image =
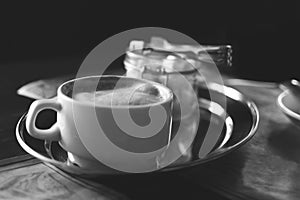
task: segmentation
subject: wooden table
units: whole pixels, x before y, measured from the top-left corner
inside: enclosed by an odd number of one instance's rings
[[[25,154],[16,143],[14,136],[14,127],[17,120],[28,107],[30,100],[15,96],[14,91],[25,81],[13,82],[7,78],[1,80],[4,84],[0,85],[6,92],[0,96],[4,99],[1,104],[0,133],[1,133],[0,158],[10,158],[0,161],[0,198],[23,199],[155,199],[237,199],[300,199],[300,129],[296,128],[281,112],[276,104],[276,98],[281,91],[277,88],[269,88],[245,86],[236,86],[236,88],[250,98],[257,104],[260,114],[260,121],[257,133],[249,142],[237,150],[223,157],[208,163],[178,171],[154,175],[105,176],[93,181],[76,178],[45,165]]]

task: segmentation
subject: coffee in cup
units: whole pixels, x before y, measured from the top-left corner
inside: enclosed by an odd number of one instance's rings
[[[121,88],[110,89],[92,92],[81,92],[73,95],[74,100],[93,103],[97,105],[110,105],[114,106],[121,105],[144,105],[159,102],[163,100],[163,96],[160,93],[158,89],[154,86],[148,83],[138,83],[134,84],[130,84]]]

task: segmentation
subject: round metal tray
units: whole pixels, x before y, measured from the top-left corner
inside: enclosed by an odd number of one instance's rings
[[[181,169],[192,166],[198,165],[223,156],[239,147],[249,140],[255,133],[259,122],[259,114],[256,105],[235,89],[215,84],[208,84],[207,87],[199,89],[200,98],[199,99],[200,112],[201,116],[197,133],[193,139],[192,144],[187,153],[170,165],[157,171],[149,173],[157,173]],[[48,164],[56,167],[66,172],[86,178],[104,175],[115,175],[126,174],[115,170],[105,170],[101,169],[97,170],[86,169],[79,166],[75,163],[70,162],[68,158],[68,154],[57,142],[45,141],[36,139],[30,136],[25,128],[26,114],[24,114],[20,119],[16,127],[16,136],[19,143],[26,152]],[[204,155],[199,153],[202,146],[205,145],[205,139],[207,132],[208,126],[213,125],[219,126],[221,124],[222,126],[222,132],[220,136],[209,150]],[[226,111],[216,102],[210,102],[208,90],[215,97],[226,98]]]

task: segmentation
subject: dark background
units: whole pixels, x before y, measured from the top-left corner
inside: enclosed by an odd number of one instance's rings
[[[0,36],[0,67],[1,73],[6,73],[13,78],[17,72],[23,80],[30,80],[75,72],[84,57],[100,42],[113,35],[131,28],[150,26],[163,27],[173,29],[189,35],[201,44],[231,44],[234,49],[234,58],[231,72],[239,77],[259,80],[274,81],[279,81],[291,78],[300,78],[300,72],[298,68],[300,37],[300,3],[296,1],[279,1],[263,0],[261,1],[199,1],[193,2],[175,1],[168,3],[149,1],[144,2],[140,1],[134,3],[129,1],[117,2],[111,2],[109,6],[102,1],[10,1],[1,5],[0,16],[1,27]]]

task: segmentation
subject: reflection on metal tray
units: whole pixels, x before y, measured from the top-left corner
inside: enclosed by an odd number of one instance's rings
[[[193,142],[187,153],[172,164],[155,172],[162,172],[180,169],[200,164],[225,155],[239,147],[249,140],[255,133],[259,119],[258,111],[254,103],[245,98],[245,96],[236,90],[228,87],[224,87],[216,84],[210,84],[205,88],[200,88],[199,91],[201,98],[199,99],[200,111],[201,117],[197,134],[193,138]],[[57,142],[50,142],[36,139],[31,137],[26,130],[25,125],[26,115],[23,115],[19,121],[16,128],[16,136],[19,143],[26,152],[48,164],[52,165],[66,172],[88,178],[98,176],[96,175],[119,174],[123,174],[114,170],[95,170],[85,169],[69,161],[67,152],[62,149]],[[223,126],[222,133],[216,142],[209,151],[204,155],[199,156],[199,152],[204,143],[207,130],[209,125],[217,126],[221,124]],[[226,112],[220,112],[219,103],[209,101],[209,95],[208,90],[215,95],[220,95],[220,100],[225,94],[227,105]]]

